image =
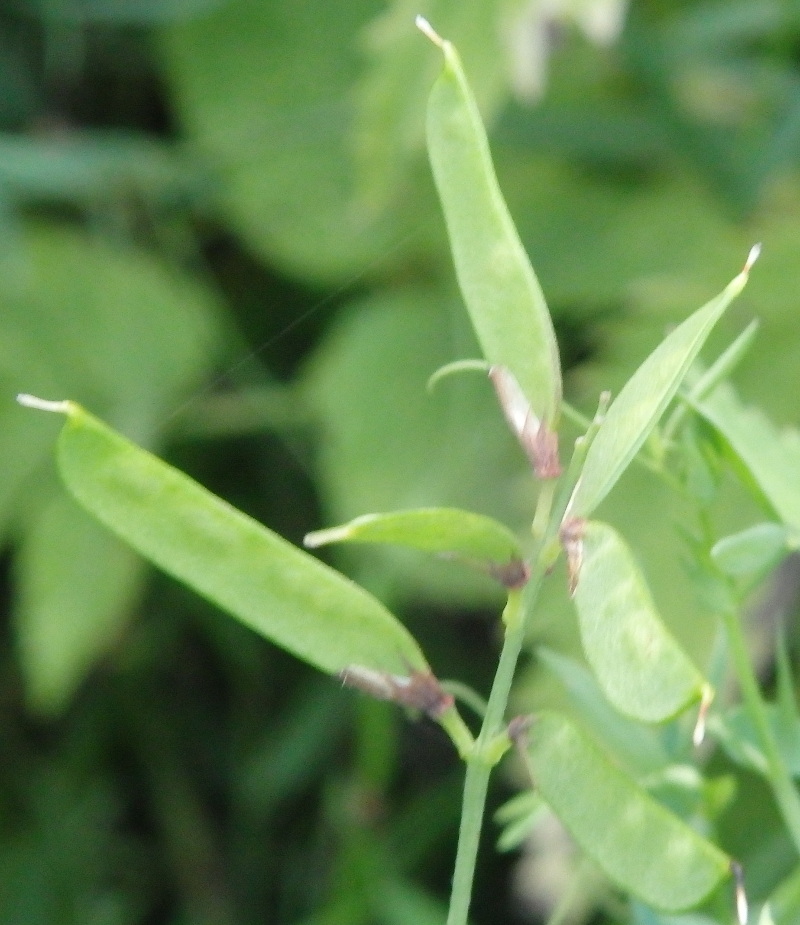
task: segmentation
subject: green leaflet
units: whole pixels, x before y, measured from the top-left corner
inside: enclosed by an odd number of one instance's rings
[[[511,531],[499,522],[486,516],[452,508],[428,508],[387,513],[363,515],[341,526],[313,532],[305,536],[305,545],[312,548],[335,542],[363,542],[396,544],[447,555],[460,559],[497,579],[506,586],[516,587],[525,581],[526,571],[517,540]]]
[[[607,698],[620,712],[646,722],[657,722],[670,718],[693,700],[699,699],[707,685],[700,673],[664,625],[654,605],[646,583],[628,547],[616,531],[606,524],[591,522],[585,525],[583,540],[583,556],[575,596],[584,651]]]
[[[744,268],[720,294],[690,316],[665,338],[636,371],[611,405],[588,452],[581,478],[571,501],[570,516],[584,518],[590,515],[612,488],[635,456],[676,393],[683,379],[714,326],[730,304],[746,285],[750,268],[760,252],[757,245],[751,251]]]
[[[790,527],[800,531],[800,481],[797,476],[800,469],[800,433],[795,429],[779,430],[761,410],[743,405],[729,385],[723,384],[697,405],[699,412],[719,431],[749,473],[779,518]]]
[[[444,70],[432,88],[428,103],[427,124],[428,153],[445,218],[459,284],[483,352],[490,362],[508,368],[517,380],[538,418],[551,425],[557,416],[561,399],[561,373],[557,346],[548,309],[538,281],[522,245],[496,180],[484,127],[454,46],[436,35],[425,20],[418,19],[418,26],[441,48],[445,61]]]
[[[730,860],[726,855],[656,801],[638,784],[615,765],[566,718],[556,713],[538,714],[529,732],[527,748],[533,776],[538,790],[581,847],[611,879],[640,899],[660,909],[675,912],[695,907],[730,873]]]
[[[711,550],[712,558],[719,568],[729,577],[745,576],[756,579],[762,577],[778,565],[793,547],[794,543],[791,533],[786,527],[776,523],[764,522],[748,528],[736,534],[725,537],[718,541]]]
[[[352,665],[403,675],[428,668],[422,652],[405,628],[371,595],[336,572],[295,547],[211,493],[185,475],[128,441],[72,402],[52,403],[50,409],[65,413],[68,419],[58,439],[57,457],[62,479],[78,501],[93,515],[145,557],[270,640],[322,670],[333,673]]]

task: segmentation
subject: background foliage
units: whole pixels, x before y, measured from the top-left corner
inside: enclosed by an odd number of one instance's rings
[[[459,807],[460,769],[438,730],[340,690],[143,565],[81,514],[57,485],[50,460],[57,421],[21,412],[12,401],[17,390],[75,399],[296,543],[306,531],[372,511],[436,504],[464,506],[524,530],[532,509],[524,462],[480,377],[448,379],[430,396],[423,386],[434,368],[476,352],[459,297],[423,146],[425,98],[440,62],[412,27],[417,11],[458,44],[492,132],[499,179],[556,319],[571,402],[591,411],[600,388],[617,388],[669,327],[720,289],[755,239],[766,248],[748,289],[721,325],[720,344],[758,315],[762,330],[736,377],[741,392],[783,424],[797,421],[796,245],[800,232],[796,155],[800,131],[800,19],[792,4],[741,2],[552,3],[346,0],[16,0],[0,9],[0,447],[0,516],[5,554],[0,736],[0,920],[16,923],[421,923],[442,921]],[[497,598],[489,583],[409,554],[353,547],[331,552],[332,561],[402,614],[443,677],[458,676],[483,691],[494,667]],[[715,627],[701,616],[680,556],[680,504],[645,472],[631,471],[602,514],[626,532],[674,629],[701,665],[709,659]],[[794,864],[762,784],[740,770],[738,796],[719,820],[722,844],[745,863],[754,897],[766,896]],[[474,922],[519,921],[546,910],[541,865],[493,855],[491,827],[476,886]],[[797,583],[790,569],[762,600],[761,620],[794,614]],[[554,651],[576,653],[574,618],[553,601],[545,641]],[[723,529],[747,524],[749,509],[731,484],[716,512]],[[556,700],[551,670],[530,669],[517,691]],[[617,922],[618,912],[588,886],[584,908]],[[721,756],[711,768],[732,773]]]

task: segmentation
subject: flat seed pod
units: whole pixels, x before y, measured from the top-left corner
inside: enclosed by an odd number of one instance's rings
[[[561,376],[559,355],[549,312],[540,286],[509,213],[495,175],[485,129],[454,45],[440,38],[420,16],[416,24],[442,50],[445,67],[430,92],[427,119],[428,150],[436,186],[442,204],[459,284],[482,350],[490,362],[510,369],[539,419],[551,426],[557,416],[561,399]]]
[[[340,526],[314,532],[307,535],[304,542],[307,547],[314,548],[331,543],[344,542],[379,543],[400,545],[459,559],[494,577],[506,586],[516,587],[525,582],[526,570],[516,537],[507,527],[490,517],[454,508],[425,508],[362,516]]]
[[[758,256],[760,248],[757,244],[751,251],[744,268],[721,293],[689,317],[667,336],[633,374],[611,405],[589,449],[581,477],[570,504],[570,517],[588,518],[611,489],[633,459],[675,395],[691,365],[717,322],[746,284],[751,266]]]
[[[72,402],[45,402],[23,396],[20,400],[27,405],[66,414],[67,420],[59,436],[57,450],[59,469],[65,484],[81,505],[146,558],[276,644],[326,672],[336,673],[351,665],[402,676],[428,670],[424,656],[411,635],[381,603],[352,582],[234,508],[179,471],[127,440]]]
[[[691,702],[700,698],[709,686],[663,623],[655,607],[644,577],[622,537],[608,525],[596,521],[585,524],[582,541],[582,563],[574,597],[585,654],[607,698],[622,713],[645,722],[658,722],[670,718]]]
[[[535,786],[581,847],[609,877],[625,890],[652,906],[670,912],[678,912],[697,906],[730,872],[730,858],[649,795],[637,782],[622,771],[568,719],[558,713],[540,713],[527,734],[527,749]]]

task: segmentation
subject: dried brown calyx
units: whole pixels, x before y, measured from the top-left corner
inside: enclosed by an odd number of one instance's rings
[[[558,435],[550,429],[546,421],[540,420],[536,415],[513,374],[505,367],[496,365],[489,368],[489,375],[505,417],[511,429],[518,439],[532,466],[537,477],[541,479],[555,479],[562,473],[559,457],[558,444]]]
[[[559,539],[566,555],[569,589],[570,596],[574,595],[578,584],[583,557],[583,540],[586,524],[586,520],[582,518],[570,518],[562,523],[559,532]]]
[[[406,676],[396,675],[371,669],[357,665],[351,665],[339,672],[339,677],[346,686],[353,687],[378,699],[391,701],[412,709],[419,710],[433,719],[438,719],[443,713],[454,705],[454,698],[444,690],[436,677],[429,671],[415,671]]]

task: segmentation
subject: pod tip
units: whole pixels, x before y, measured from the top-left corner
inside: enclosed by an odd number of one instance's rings
[[[747,925],[749,916],[749,906],[744,884],[744,876],[742,866],[737,861],[732,861],[730,866],[735,885],[735,898],[737,914],[737,920],[740,925]]]
[[[426,18],[419,13],[415,18],[415,25],[423,34],[439,48],[443,47],[444,41],[433,28]]]
[[[750,270],[759,257],[762,249],[762,245],[759,241],[751,247],[746,261],[743,270],[744,273],[749,273]]]
[[[67,400],[57,401],[42,399],[36,396],[25,393],[20,393],[16,395],[16,400],[20,405],[38,410],[64,414],[68,414],[71,406],[71,402]]]

